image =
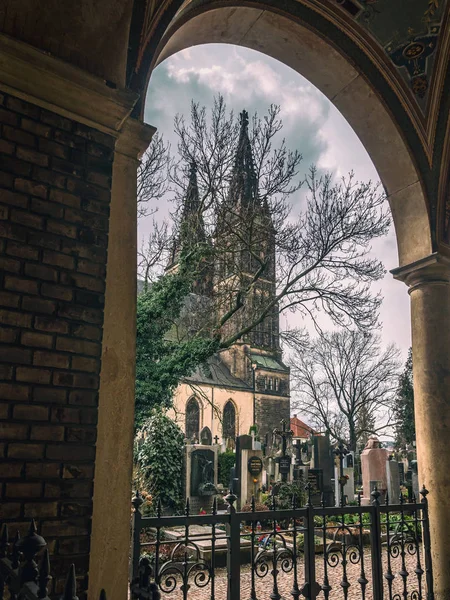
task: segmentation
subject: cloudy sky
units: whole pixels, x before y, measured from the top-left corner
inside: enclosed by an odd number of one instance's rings
[[[145,121],[157,127],[175,149],[176,138],[173,132],[173,116],[178,113],[188,115],[191,99],[211,107],[213,96],[219,92],[225,96],[227,106],[237,112],[245,108],[251,113],[256,111],[263,114],[270,103],[280,104],[284,126],[283,131],[288,147],[299,149],[303,156],[302,168],[305,173],[311,164],[333,172],[336,176],[345,175],[352,169],[359,180],[379,181],[377,173],[367,153],[355,134],[342,116],[326,98],[304,78],[281,63],[255,51],[229,45],[215,44],[195,47],[181,52],[168,59],[155,69],[151,78],[146,102]],[[376,283],[374,289],[383,291],[384,301],[381,313],[383,343],[397,343],[405,360],[410,343],[409,301],[406,286],[393,280],[388,271],[383,281]],[[392,230],[389,236],[374,242],[372,250],[383,262],[387,271],[398,266],[395,236]],[[139,236],[141,241],[152,228],[152,219],[142,219],[139,224]],[[161,203],[159,215],[167,214],[169,203]],[[294,320],[298,317],[289,316],[289,326],[302,325]],[[294,205],[301,202],[301,195],[290,200]]]

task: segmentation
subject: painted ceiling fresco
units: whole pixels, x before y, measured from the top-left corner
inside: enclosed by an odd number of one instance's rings
[[[439,34],[446,9],[447,0],[334,0],[340,7],[348,13],[368,31],[383,48],[412,90],[420,107],[424,112],[430,84],[430,80],[437,51]]]

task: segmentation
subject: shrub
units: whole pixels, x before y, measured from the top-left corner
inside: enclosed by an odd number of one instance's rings
[[[135,446],[135,460],[137,479],[144,485],[146,492],[152,496],[152,509],[155,510],[159,500],[163,508],[171,512],[176,512],[182,508],[183,502],[183,459],[184,435],[180,428],[164,413],[156,410],[146,422],[138,434],[138,440]]]
[[[236,456],[234,452],[228,450],[218,455],[218,483],[222,484],[226,490],[227,488],[228,490],[230,481],[232,467],[236,464]]]

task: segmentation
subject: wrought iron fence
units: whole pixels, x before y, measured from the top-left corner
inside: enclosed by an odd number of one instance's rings
[[[2,525],[0,536],[0,600],[7,598],[11,600],[49,600],[52,595],[49,589],[52,578],[49,554],[46,541],[42,536],[38,535],[35,523],[32,519],[27,535],[21,538],[17,532],[12,539],[9,535],[7,523]],[[76,586],[76,578],[75,567],[72,563],[68,570],[61,600],[78,600]],[[99,600],[106,600],[106,595],[103,589],[100,594]]]
[[[371,504],[363,507],[359,496],[357,506],[328,507],[323,504],[314,507],[309,489],[306,506],[299,506],[294,496],[290,510],[278,510],[275,496],[269,511],[257,510],[253,500],[251,512],[237,512],[235,508],[236,497],[232,494],[226,497],[228,511],[219,515],[214,503],[211,515],[191,515],[188,502],[183,516],[163,516],[159,505],[155,516],[145,517],[141,514],[142,499],[138,493],[133,499],[132,542],[130,574],[131,597],[135,600],[159,600],[168,594],[171,599],[196,600],[280,600],[287,597],[326,600],[357,598],[364,600],[434,600],[427,498],[428,491],[423,487],[421,502],[405,503],[402,496],[397,504],[380,503],[380,493],[374,489]]]

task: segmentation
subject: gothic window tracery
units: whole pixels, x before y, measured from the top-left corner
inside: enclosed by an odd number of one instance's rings
[[[200,421],[200,406],[198,401],[195,397],[191,397],[186,406],[185,423],[185,434],[187,439],[191,441],[195,440],[199,441]]]
[[[235,440],[236,434],[236,410],[233,403],[230,399],[225,405],[223,412],[223,427],[222,425],[223,432],[223,436],[224,440],[231,439]]]

